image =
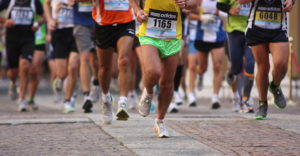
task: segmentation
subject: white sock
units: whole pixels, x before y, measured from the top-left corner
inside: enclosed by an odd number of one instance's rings
[[[188,100],[189,102],[193,102],[196,101],[195,96],[196,95],[192,92],[191,92],[189,93],[188,94]]]
[[[110,92],[106,93],[106,94],[102,92],[102,98],[103,102],[108,102],[110,96]]]
[[[219,102],[219,98],[218,94],[213,93],[215,94],[212,95],[212,103]]]
[[[155,121],[157,123],[163,123],[163,120],[159,119],[156,118]]]
[[[240,97],[239,92],[237,90],[234,94],[234,99],[239,99]]]

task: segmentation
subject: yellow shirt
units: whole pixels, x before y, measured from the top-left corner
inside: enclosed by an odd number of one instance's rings
[[[151,37],[159,39],[182,39],[182,24],[181,13],[180,8],[176,5],[174,0],[146,0],[145,3],[144,12],[145,10],[148,14],[148,19],[147,21],[142,23],[137,34],[139,36],[144,36]]]

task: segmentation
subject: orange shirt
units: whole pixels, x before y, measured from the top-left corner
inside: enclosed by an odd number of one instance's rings
[[[129,0],[93,0],[94,4],[94,6],[92,12],[92,16],[95,21],[100,25],[106,25],[121,24],[131,22],[133,19],[134,21],[134,14],[133,10],[130,6],[129,4]]]

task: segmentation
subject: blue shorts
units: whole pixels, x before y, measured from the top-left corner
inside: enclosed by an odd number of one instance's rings
[[[197,52],[197,51],[194,45],[195,41],[190,41],[188,44],[188,54],[196,54]]]

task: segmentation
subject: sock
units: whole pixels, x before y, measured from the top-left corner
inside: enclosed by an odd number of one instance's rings
[[[178,65],[176,71],[174,79],[174,90],[177,91],[178,91],[180,84],[181,79],[183,70],[183,65]]]
[[[238,91],[237,91],[235,92],[234,93],[234,97],[235,99],[238,98],[236,99],[240,98],[240,96]]]
[[[156,117],[155,122],[158,123],[163,123],[163,120],[161,119],[157,119]]]
[[[122,102],[127,103],[128,99],[126,96],[120,96],[119,99],[119,103]]]
[[[265,101],[259,100],[259,105],[263,105],[268,104],[267,101]]]
[[[272,88],[277,88],[279,85],[276,86],[273,82],[274,81],[271,81],[270,86]]]
[[[33,102],[34,101],[34,97],[29,97],[28,102]]]
[[[254,79],[252,77],[244,76],[244,84],[243,97],[243,101],[245,97],[247,101],[248,100],[250,96],[254,81]]]
[[[106,92],[106,94],[102,92],[102,98],[103,102],[110,102],[107,100],[111,100],[108,98],[111,96],[109,91],[107,94]]]
[[[98,86],[99,86],[99,81],[96,79],[93,80],[93,85]]]
[[[214,103],[219,102],[219,98],[218,94],[214,93],[213,92],[212,99],[212,103]]]
[[[89,96],[89,91],[85,92],[83,92],[84,97],[85,96]]]

